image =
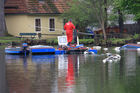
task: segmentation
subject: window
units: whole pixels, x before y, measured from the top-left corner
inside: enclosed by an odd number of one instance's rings
[[[50,27],[49,31],[55,31],[55,19],[54,18],[50,18],[49,23],[49,29]]]
[[[35,31],[38,31],[36,32],[41,31],[41,20],[39,19],[35,19]]]

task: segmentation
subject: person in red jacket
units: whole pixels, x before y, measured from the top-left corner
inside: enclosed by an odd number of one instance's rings
[[[71,19],[70,18],[69,22],[68,22],[64,25],[64,29],[66,32],[68,45],[70,45],[73,39],[73,31],[75,28],[74,24],[73,24]]]

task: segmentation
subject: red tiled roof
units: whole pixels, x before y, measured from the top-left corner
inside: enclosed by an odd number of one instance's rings
[[[35,14],[33,13],[37,14],[35,13],[40,14],[48,14],[53,13],[57,14],[62,13],[66,10],[70,8],[67,3],[66,1],[70,1],[68,0],[44,0],[44,2],[39,2],[39,0],[6,0],[5,7],[5,13],[8,14],[14,14],[18,13],[21,14],[19,13]]]

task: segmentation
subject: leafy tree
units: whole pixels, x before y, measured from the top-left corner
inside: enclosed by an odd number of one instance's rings
[[[107,39],[105,30],[107,18],[107,10],[110,4],[111,4],[110,1],[112,0],[73,0],[70,10],[66,12],[63,16],[67,17],[66,18],[66,19],[71,18],[73,19],[75,24],[78,24],[81,28],[84,27],[84,28],[91,25],[97,25],[101,27],[103,31],[104,38],[105,40]]]
[[[118,2],[121,7],[121,9],[126,11],[127,13],[135,15],[135,21],[136,19],[139,23],[140,21],[140,0],[119,0],[119,2]]]
[[[122,8],[121,3],[122,0],[114,0],[114,5],[113,3],[114,8],[113,6],[114,9],[113,9],[116,13],[117,11],[118,17],[117,20],[118,18],[119,29],[121,33],[123,32],[124,28],[124,12]]]
[[[134,18],[138,23],[140,26],[140,0],[114,0],[114,5],[116,10],[117,9],[118,10],[119,18],[119,25],[121,33],[123,30],[123,15],[126,14],[133,14],[134,16]],[[140,31],[140,27],[139,25],[139,29]]]
[[[0,36],[5,36],[7,32],[6,27],[5,21],[4,10],[4,2],[7,0],[0,0]]]
[[[90,9],[90,7],[85,4],[84,3],[77,0],[73,0],[73,1],[72,5],[70,2],[69,4],[71,8],[62,15],[62,17],[63,17],[68,21],[71,17],[72,19],[74,24],[78,25],[79,30],[83,32],[84,32],[86,27],[95,24],[93,22],[97,23],[95,22],[97,22],[96,18],[93,17],[95,17],[93,13],[92,14],[92,9]]]

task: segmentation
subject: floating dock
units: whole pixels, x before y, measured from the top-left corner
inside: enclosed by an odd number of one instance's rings
[[[88,50],[90,52],[95,52],[93,53],[97,54],[97,50],[95,49],[89,49],[83,46],[84,45],[74,46],[66,46],[56,49],[54,47],[50,46],[41,45],[37,45],[35,46],[31,46],[25,51],[24,49],[23,51],[21,47],[17,47],[5,48],[5,53],[8,54],[16,54],[17,55],[26,54],[24,53],[28,54],[29,54],[29,53],[34,55],[35,54],[81,54]]]
[[[119,49],[124,50],[128,50],[126,49],[131,50],[138,50],[136,49],[140,48],[140,44],[135,44],[132,43],[124,45]]]
[[[25,51],[21,49],[23,48],[19,47],[11,47],[9,48],[5,48],[5,53],[8,54],[13,54],[18,55],[29,54],[31,52],[28,50]]]
[[[55,48],[51,46],[39,45],[35,45],[37,46],[33,46],[29,47],[29,49],[32,55],[33,54],[55,54]]]

